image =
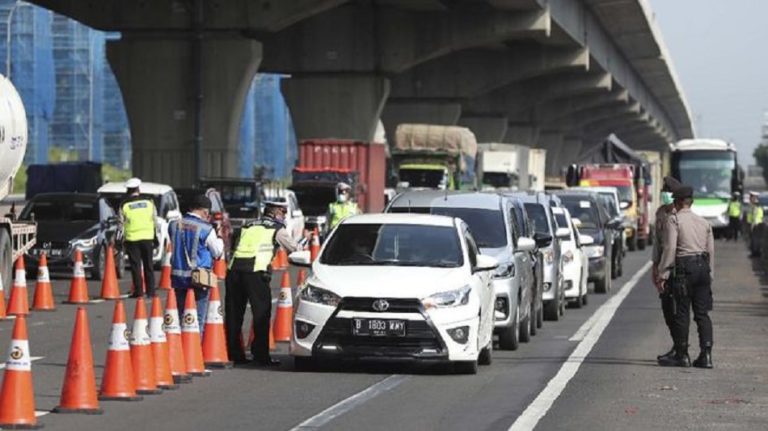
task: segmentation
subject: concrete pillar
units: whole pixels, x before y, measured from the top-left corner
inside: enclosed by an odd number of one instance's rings
[[[289,107],[298,140],[311,139],[334,138],[372,141],[381,112],[389,93],[389,80],[379,75],[350,75],[333,73],[325,74],[298,75],[282,81],[282,93]]]
[[[459,125],[466,127],[473,131],[476,137],[478,142],[485,143],[503,142],[507,132],[508,126],[508,121],[507,117],[499,116],[462,116],[459,121]]]
[[[525,145],[533,148],[537,147],[536,145],[539,139],[540,129],[536,126],[532,124],[508,123],[508,127],[503,142],[505,143]]]
[[[387,135],[388,142],[394,142],[396,128],[400,124],[416,123],[423,124],[448,125],[457,125],[461,114],[461,105],[457,102],[452,101],[434,100],[406,99],[390,99],[386,104],[381,115],[381,120],[384,125]]]
[[[191,39],[170,34],[144,36],[124,33],[123,38],[107,43],[107,56],[121,89],[131,129],[133,152],[133,173],[144,180],[170,184],[176,186],[188,186],[194,184],[195,147],[196,80],[194,70],[194,45]],[[202,131],[203,143],[202,174],[206,176],[233,176],[238,172],[238,153],[239,127],[246,94],[261,61],[261,44],[253,40],[232,36],[209,36],[202,41]]]

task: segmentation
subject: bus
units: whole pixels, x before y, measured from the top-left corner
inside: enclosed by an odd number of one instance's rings
[[[717,139],[686,139],[670,145],[671,155],[671,172],[673,176],[684,184],[692,187],[694,191],[694,202],[692,210],[710,222],[716,235],[727,228],[729,220],[727,214],[727,208],[729,200],[734,192],[742,192],[743,171],[739,168],[735,144]]]

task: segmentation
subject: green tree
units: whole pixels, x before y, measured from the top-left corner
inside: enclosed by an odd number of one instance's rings
[[[764,180],[768,183],[768,144],[760,144],[754,149],[753,156],[758,166],[762,167]]]

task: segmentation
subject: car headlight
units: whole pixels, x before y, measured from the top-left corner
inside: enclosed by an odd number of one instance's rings
[[[554,261],[554,254],[553,250],[547,250],[543,252],[545,264],[546,263],[548,264],[552,264]]]
[[[71,246],[76,248],[85,249],[89,249],[94,247],[97,243],[98,237],[95,236],[90,238],[80,238],[70,241]]]
[[[456,290],[442,292],[434,294],[426,298],[422,299],[422,303],[426,309],[435,308],[447,308],[465,305],[469,302],[469,295],[471,291],[471,286],[465,286]]]
[[[567,250],[563,255],[563,259],[565,263],[569,263],[574,260],[572,259],[574,258],[573,254],[571,250]]]
[[[512,263],[504,265],[500,265],[496,270],[493,277],[495,279],[502,279],[512,277],[515,275],[515,265]]]
[[[305,288],[301,290],[299,296],[301,300],[314,303],[336,307],[339,303],[341,298],[333,292],[308,284],[307,284]]]
[[[586,254],[588,258],[601,257],[604,255],[604,246],[600,245],[596,245],[598,246],[588,246],[584,247],[585,254]]]

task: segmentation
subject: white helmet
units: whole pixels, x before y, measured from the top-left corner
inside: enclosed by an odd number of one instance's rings
[[[125,185],[127,189],[134,189],[140,187],[142,181],[138,178],[134,177],[126,181]]]

